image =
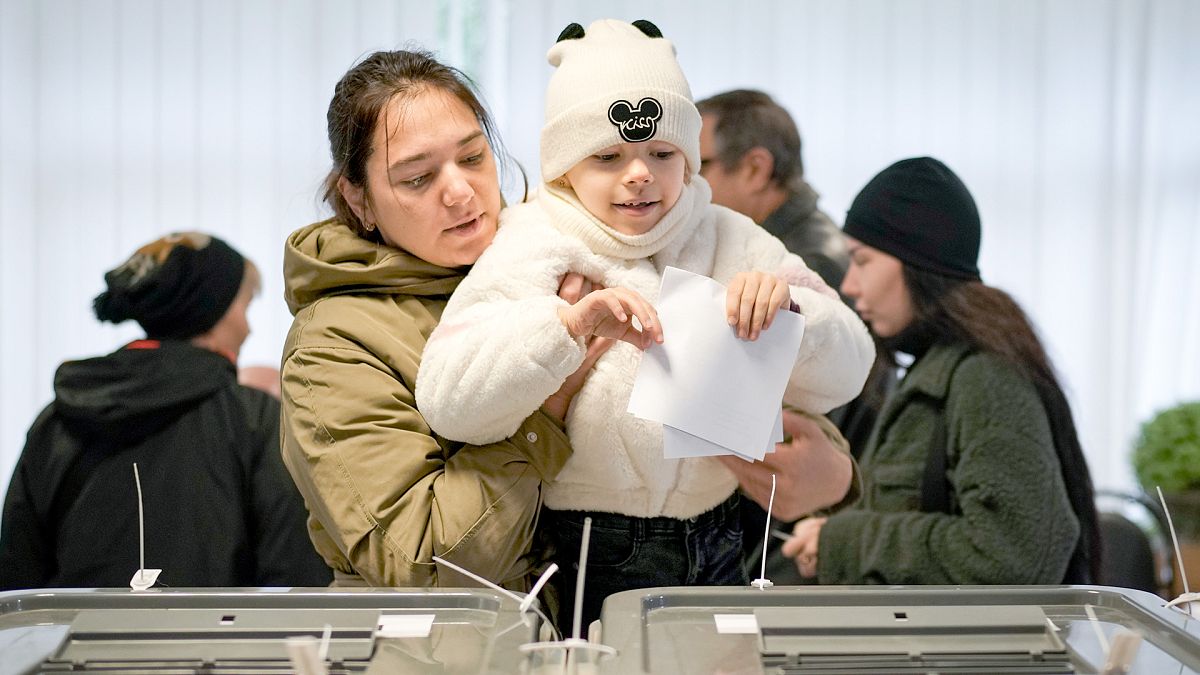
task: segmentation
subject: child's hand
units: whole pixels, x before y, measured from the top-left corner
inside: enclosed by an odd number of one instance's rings
[[[757,271],[738,273],[728,285],[726,306],[728,325],[736,327],[738,338],[756,340],[761,330],[768,329],[780,308],[789,308],[791,298],[788,284],[776,276]]]
[[[648,348],[652,342],[661,343],[664,339],[655,308],[637,293],[629,289],[618,287],[594,291],[582,298],[576,304],[558,309],[560,318],[572,337],[580,337],[592,335],[613,338],[628,342],[642,349]],[[633,325],[632,319],[636,316],[641,326],[641,331]]]

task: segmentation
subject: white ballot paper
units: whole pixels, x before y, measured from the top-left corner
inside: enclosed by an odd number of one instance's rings
[[[667,266],[664,272],[657,308],[665,342],[646,349],[639,366],[628,407],[631,414],[660,423],[743,456],[761,458],[777,436],[783,392],[796,360],[804,329],[804,316],[781,310],[768,330],[762,331],[755,342],[740,340],[725,318],[726,288],[712,279]],[[670,438],[676,456],[708,454],[681,435],[664,428],[664,436]]]

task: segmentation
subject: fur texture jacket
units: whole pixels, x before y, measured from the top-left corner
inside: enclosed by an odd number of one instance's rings
[[[728,283],[737,272],[757,270],[778,275],[790,283],[792,299],[806,318],[806,331],[783,400],[804,410],[822,414],[858,395],[874,357],[874,346],[863,323],[804,262],[748,218],[711,202],[711,192],[701,177],[686,186],[676,205],[647,233],[633,236],[614,231],[591,215],[570,191],[547,186],[533,200],[504,210],[496,239],[456,290],[426,348],[417,383],[417,400],[426,420],[439,435],[470,443],[485,443],[509,436],[583,363],[585,341],[571,337],[557,314],[566,303],[556,293],[565,273],[578,272],[609,287],[626,286],[655,304],[664,268],[672,266]],[[546,493],[546,505],[553,509],[600,511],[639,517],[691,518],[720,504],[737,486],[732,474],[713,458],[664,459],[662,426],[625,412],[642,352],[620,341],[600,359],[567,413],[566,430],[575,452]]]

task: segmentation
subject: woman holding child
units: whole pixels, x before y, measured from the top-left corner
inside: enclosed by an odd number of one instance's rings
[[[422,351],[451,293],[493,238],[502,205],[489,116],[460,73],[419,52],[377,52],[352,68],[337,85],[327,116],[334,168],[325,182],[325,197],[337,215],[292,233],[285,248],[286,297],[295,318],[285,345],[282,366],[283,456],[310,509],[309,528],[315,547],[335,571],[335,584],[386,586],[461,586],[475,583],[432,560],[436,554],[505,586],[525,591],[540,563],[534,541],[543,485],[558,473],[571,451],[560,423],[574,390],[570,384],[507,439],[475,447],[451,443],[432,434],[415,405],[413,393]]]
[[[537,526],[547,490],[573,455],[562,422],[582,405],[606,407],[599,397],[571,404],[608,344],[586,339],[599,334],[627,341],[623,348],[637,350],[662,337],[652,305],[641,294],[621,287],[587,295],[579,273],[598,279],[598,271],[566,264],[554,271],[554,297],[546,298],[574,350],[566,363],[556,364],[554,387],[536,394],[540,400],[500,433],[469,445],[433,433],[414,394],[425,348],[452,294],[493,240],[502,207],[490,117],[461,74],[418,52],[375,53],[349,71],[338,84],[327,115],[334,168],[326,182],[325,196],[337,215],[292,233],[285,252],[287,298],[295,319],[285,346],[282,368],[284,458],[310,509],[309,528],[314,544],[336,573],[335,583],[401,586],[460,586],[474,583],[431,559],[435,554],[513,589],[526,590],[547,554]],[[782,307],[792,308],[796,295],[761,273],[740,289],[770,289],[761,299],[747,290],[750,312],[734,321],[748,336],[769,325],[767,317]],[[854,371],[835,391],[812,390],[813,407],[832,406],[858,392]],[[848,470],[808,497],[814,509],[837,501],[849,488]],[[814,288],[800,298],[829,298],[830,306],[840,304],[830,289]],[[809,334],[822,335],[821,320],[810,317]],[[704,186],[693,165],[686,168],[695,186]],[[708,208],[706,191],[702,200],[689,193],[689,202]],[[492,411],[482,408],[463,411],[486,419]],[[698,115],[689,141],[688,148],[698,142]],[[797,275],[807,271],[797,260],[789,261]],[[467,360],[462,365],[491,366],[484,360]],[[579,149],[583,158],[604,145]],[[721,501],[728,495],[715,493],[702,499]],[[726,473],[718,487],[733,489]]]

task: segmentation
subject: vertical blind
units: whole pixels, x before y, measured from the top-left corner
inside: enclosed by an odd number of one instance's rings
[[[281,251],[288,232],[325,214],[316,193],[329,164],[323,117],[334,83],[355,60],[376,49],[423,45],[474,76],[496,115],[504,142],[535,184],[548,47],[565,24],[605,17],[653,20],[674,43],[697,98],[740,86],[766,89],[790,110],[801,128],[807,175],[836,221],[869,177],[896,159],[918,155],[938,156],[959,172],[976,196],[984,219],[983,280],[1011,292],[1035,319],[1064,380],[1098,485],[1129,486],[1128,452],[1139,422],[1160,407],[1200,396],[1200,46],[1200,3],[1184,0],[778,0],[589,3],[578,0],[404,0],[3,0],[0,15],[0,488],[4,488],[31,421],[50,399],[53,371],[63,360],[105,353],[140,335],[135,326],[100,326],[90,313],[90,299],[102,289],[102,275],[136,247],[168,231],[199,229],[220,235],[257,262],[264,273],[264,292],[251,308],[252,335],[243,351],[242,364],[276,364],[290,318],[282,300]]]

